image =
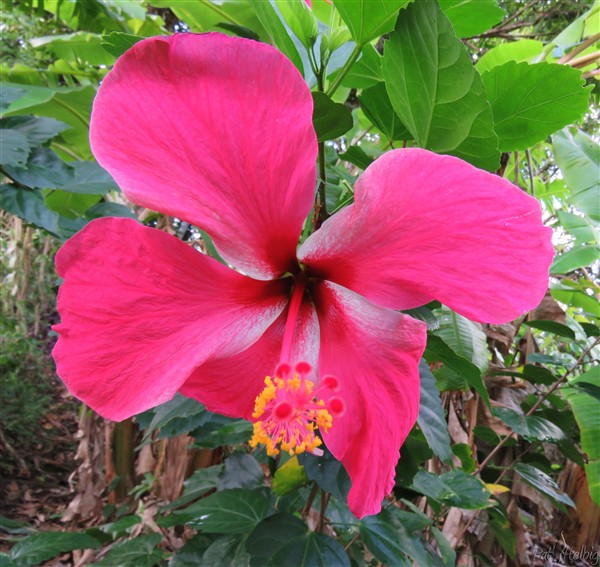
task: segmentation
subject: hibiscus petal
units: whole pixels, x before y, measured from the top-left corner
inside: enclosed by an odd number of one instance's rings
[[[538,305],[547,289],[548,269],[552,259],[551,229],[542,225],[539,203],[504,179],[477,169],[454,157],[437,155],[421,149],[404,149],[389,152],[374,162],[359,179],[356,186],[355,203],[328,220],[299,249],[299,260],[305,263],[310,274],[337,282],[386,307],[397,309],[414,308],[436,298],[463,315],[477,321],[500,323],[512,320]]]
[[[280,360],[280,354],[288,309],[286,309],[255,343],[243,352],[229,356],[212,359],[198,367],[181,387],[180,392],[184,395],[201,401],[211,411],[230,416],[251,419],[255,400],[265,387],[265,376],[272,375]],[[317,368],[319,343],[319,327],[313,303],[305,302],[301,307],[296,325],[291,365],[299,361],[305,361]]]
[[[149,228],[129,219],[104,218],[93,221],[66,243],[56,255],[57,271],[64,280],[59,292],[58,303],[61,323],[55,327],[60,336],[53,353],[58,373],[72,393],[105,417],[120,420],[169,400],[197,367],[211,357],[236,354],[252,345],[284,310],[290,289],[283,281],[259,282],[235,272],[164,232]]]
[[[267,279],[297,268],[295,250],[303,222],[312,205],[315,190],[317,142],[312,125],[312,97],[299,72],[280,52],[265,44],[215,33],[202,35],[188,34],[149,38],[138,43],[123,55],[103,81],[95,101],[91,121],[91,145],[98,160],[112,175],[131,202],[192,222],[209,233],[222,256],[234,265],[258,279]]]
[[[320,324],[321,342],[319,365],[321,375],[332,374],[338,378],[341,387],[334,395],[342,398],[346,404],[344,414],[334,418],[333,427],[324,437],[325,443],[336,458],[342,462],[352,481],[348,502],[351,511],[359,518],[380,512],[382,499],[393,489],[396,464],[399,458],[399,449],[417,419],[420,398],[418,365],[426,344],[426,326],[413,318],[373,304],[356,294],[330,282],[323,282],[314,288],[313,295]]]

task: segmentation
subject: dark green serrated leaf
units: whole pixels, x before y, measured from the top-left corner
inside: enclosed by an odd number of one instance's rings
[[[524,323],[526,326],[551,333],[568,338],[575,339],[575,332],[569,327],[563,324],[559,323],[555,321],[541,320],[532,320]]]
[[[187,515],[193,515],[195,519],[189,523],[197,529],[207,533],[238,534],[250,532],[260,521],[272,513],[272,504],[269,492],[265,489],[248,490],[242,489],[230,489],[215,493],[191,505],[183,512]]]
[[[25,136],[29,144],[33,146],[43,144],[69,127],[64,123],[54,119],[35,116],[14,116],[0,119],[0,128],[11,128],[16,130]]]
[[[228,536],[216,538],[206,550],[197,564],[206,567],[222,567],[226,565],[228,567],[249,567],[250,556],[246,551],[245,546],[246,536],[242,535]]]
[[[346,500],[351,484],[349,476],[343,466],[326,448],[323,455],[319,457],[311,454],[305,453],[299,455],[298,460],[303,467],[309,480],[315,481],[321,489],[331,493],[335,497],[341,500]]]
[[[433,453],[423,434],[419,429],[413,428],[401,448],[401,457],[396,466],[396,472],[395,481],[396,485],[408,488],[412,483],[413,478],[427,460],[433,458]]]
[[[5,166],[22,167],[26,162],[31,150],[29,143],[24,135],[20,132],[16,130],[8,128],[1,128],[0,133],[1,140],[0,147],[0,164]]]
[[[26,94],[26,91],[16,85],[10,87],[5,85],[0,90],[0,113],[2,113],[9,108],[12,103],[20,98]]]
[[[513,468],[527,483],[550,498],[560,508],[564,510],[563,504],[574,507],[576,506],[569,496],[562,492],[552,478],[542,471],[526,463],[516,463]]]
[[[457,156],[483,169],[494,170],[499,166],[498,140],[494,131],[492,110],[487,100],[484,87],[480,77],[474,68],[462,42],[455,35],[452,26],[434,0],[421,0],[411,4],[400,13],[396,29],[385,44],[382,68],[387,90],[395,111],[420,147]]]
[[[210,534],[196,534],[183,545],[171,558],[169,562],[169,567],[197,567],[200,559],[208,548],[215,540],[217,536]]]
[[[533,65],[511,61],[483,73],[482,78],[493,111],[495,132],[498,136],[500,150],[504,152],[526,149],[567,125],[579,119],[588,109],[588,102],[591,88],[583,88],[585,82],[582,78],[581,72],[566,65],[540,63]],[[550,83],[553,88],[547,88]]]
[[[389,140],[411,140],[412,136],[401,122],[393,108],[384,83],[379,83],[376,85],[363,91],[359,98],[360,106],[367,117]]]
[[[127,206],[118,203],[106,202],[102,202],[88,209],[85,213],[87,218],[94,219],[104,217],[115,217],[130,218],[138,220],[134,212]]]
[[[326,94],[319,92],[312,92],[314,104],[313,113],[313,123],[317,136],[319,142],[338,138],[352,128],[353,124],[352,116],[349,110],[342,104],[333,102]]]
[[[73,174],[71,179],[59,188],[64,191],[83,194],[104,194],[110,191],[119,191],[119,188],[111,175],[96,162],[77,161],[67,164],[73,168]]]
[[[493,504],[490,498],[490,494],[479,479],[459,470],[436,475],[420,470],[413,481],[412,488],[418,492],[441,503],[461,508],[474,509],[487,508]]]
[[[132,565],[139,567],[155,567],[161,564],[164,557],[164,552],[156,548],[162,540],[162,535],[158,533],[150,533],[133,539],[120,542],[113,547],[101,561],[94,563],[94,567],[122,567]]]
[[[400,8],[408,4],[411,0],[333,0],[333,4],[348,27],[356,43],[361,46],[381,35],[394,29],[394,25]]]
[[[343,546],[336,540],[322,533],[316,532],[309,532],[284,544],[271,558],[267,564],[268,567],[279,567],[282,565],[294,565],[294,567],[350,567],[350,560]]]
[[[250,565],[253,567],[261,567],[267,565],[270,559],[282,546],[291,541],[306,535],[309,530],[307,525],[302,521],[291,514],[279,513],[264,519],[257,525],[248,538],[246,542],[246,550],[251,554]]]
[[[216,488],[221,474],[224,467],[223,463],[195,471],[192,476],[185,480],[183,484],[183,494],[178,500],[168,505],[166,509],[178,508],[199,498],[211,490]]]
[[[355,165],[364,170],[374,161],[361,147],[357,146],[350,146],[345,152],[338,155],[342,160],[347,161]]]
[[[22,167],[18,167],[8,166],[5,168],[8,175],[16,182],[27,187],[43,189],[49,188],[58,189],[72,181],[73,169],[56,155],[57,154],[48,148],[38,147],[33,150],[30,155],[26,166]]]
[[[523,375],[525,379],[532,383],[537,384],[549,385],[553,384],[556,380],[556,378],[552,372],[545,368],[528,364],[523,367]]]
[[[92,537],[84,533],[68,532],[40,532],[19,540],[12,548],[9,553],[9,558],[21,567],[38,565],[53,558],[60,554],[75,550],[88,549],[96,549],[100,547],[100,543]]]
[[[426,362],[421,360],[419,367],[421,399],[419,413],[417,421],[429,445],[437,456],[444,462],[450,462],[452,455],[451,444],[444,411],[441,402],[435,379]]]
[[[144,439],[148,438],[155,429],[166,429],[169,424],[173,421],[180,421],[199,416],[203,419],[206,411],[203,405],[198,403],[196,400],[182,396],[178,392],[171,400],[158,406],[153,410],[154,415],[144,434]],[[181,432],[176,434],[178,436]]]
[[[452,24],[457,36],[461,38],[465,38],[480,34],[488,30],[501,21],[505,14],[504,10],[498,6],[497,0],[438,0],[439,5]]]
[[[564,432],[554,424],[546,419],[535,415],[526,416],[508,408],[495,408],[492,413],[504,422],[514,431],[529,441],[543,441],[547,442],[560,441],[565,438]]]
[[[222,490],[236,488],[254,489],[259,487],[263,484],[264,476],[262,469],[256,459],[252,456],[246,453],[238,453],[231,454],[225,461],[224,468],[219,477],[217,485],[217,490]]]

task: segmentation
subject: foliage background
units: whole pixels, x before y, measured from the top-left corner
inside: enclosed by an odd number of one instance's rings
[[[0,420],[3,483],[2,564],[195,565],[460,565],[542,564],[550,558],[568,565],[595,564],[600,534],[599,304],[598,89],[600,6],[575,0],[511,1],[370,2],[361,17],[360,2],[314,0],[312,12],[301,0],[261,2],[188,0],[32,0],[2,5],[1,165],[2,299],[2,410]],[[88,143],[89,115],[96,88],[118,56],[142,37],[168,33],[216,30],[275,43],[302,71],[315,92],[315,125],[321,144],[321,174],[326,180],[327,209],[332,212],[350,203],[355,177],[384,150],[409,144],[458,155],[480,167],[496,170],[542,202],[545,223],[554,228],[556,252],[549,292],[541,305],[523,318],[507,325],[476,325],[437,303],[411,312],[430,326],[428,346],[421,368],[423,406],[419,421],[403,448],[393,494],[379,515],[357,521],[345,507],[348,478],[335,459],[306,456],[277,463],[247,446],[249,423],[215,415],[183,396],[122,424],[106,423],[66,394],[50,360],[57,280],[51,259],[62,241],[98,216],[128,216],[172,233],[209,254],[214,250],[207,236],[185,223],[128,204],[109,175],[94,163]],[[464,52],[458,65],[446,71],[450,88],[462,89],[465,72],[481,89],[471,88],[443,118],[466,121],[470,114],[492,106],[486,138],[475,150],[456,131],[426,130],[419,124],[442,111],[419,91],[403,95],[402,80],[424,69],[427,51]],[[425,22],[435,22],[433,34],[416,39]],[[422,56],[412,60],[396,56],[411,50]]]

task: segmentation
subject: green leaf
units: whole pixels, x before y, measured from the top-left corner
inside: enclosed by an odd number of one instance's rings
[[[184,481],[183,486],[183,494],[179,499],[167,506],[167,509],[178,508],[203,496],[211,490],[216,488],[221,474],[225,466],[220,464],[209,467],[196,470],[189,478]]]
[[[563,504],[574,507],[576,506],[569,496],[562,492],[552,478],[542,471],[526,463],[516,463],[513,468],[527,483],[550,498],[560,509],[564,510]]]
[[[26,94],[26,91],[17,87],[16,85],[12,87],[3,86],[0,90],[0,113],[4,113],[4,111],[8,109],[11,104]]]
[[[61,190],[55,190],[46,195],[45,200],[46,206],[51,210],[67,218],[75,220],[82,216],[88,209],[96,204],[101,199],[101,195],[93,195],[69,193]]]
[[[348,27],[356,43],[361,46],[385,33],[391,31],[394,27],[399,10],[410,2],[410,0],[333,0],[333,4]]]
[[[418,419],[418,423],[429,445],[437,456],[443,461],[450,462],[452,455],[451,444],[445,414],[441,402],[439,392],[436,386],[436,382],[426,362],[422,360],[419,365],[421,399]]]
[[[53,118],[66,124],[71,127],[61,133],[62,138],[77,155],[84,159],[92,158],[89,142],[89,120],[93,98],[97,90],[91,86],[71,88],[53,88],[9,83],[8,86],[25,90],[26,94],[11,104],[4,116],[9,116],[25,114],[33,114]]]
[[[596,222],[586,215],[578,215],[560,210],[559,209],[556,213],[562,227],[570,233],[576,240],[577,244],[600,243],[600,228]]]
[[[502,547],[513,560],[515,559],[516,551],[516,537],[506,513],[502,513],[497,509],[493,508],[488,510],[489,520],[489,525],[492,532]]]
[[[505,11],[499,7],[497,0],[438,0],[440,7],[453,26],[457,36],[461,38],[465,38],[480,34],[488,30],[496,24],[500,22],[505,15]]]
[[[41,194],[37,191],[23,188],[19,188],[14,185],[1,185],[0,190],[0,208],[23,219],[27,222],[45,230],[60,239],[66,239],[82,228],[87,223],[82,219],[72,220],[61,216],[48,208]]]
[[[364,170],[374,161],[361,147],[357,146],[349,146],[346,152],[339,154],[340,159],[347,161],[355,165]]]
[[[271,557],[285,544],[295,539],[300,538],[306,535],[308,531],[308,526],[302,521],[291,514],[279,513],[264,519],[257,525],[248,538],[246,542],[246,549],[251,555],[250,566],[255,567],[267,565]]]
[[[362,55],[352,66],[349,72],[342,81],[342,85],[349,88],[358,88],[365,89],[373,86],[383,81],[383,77],[381,69],[381,57],[375,48],[371,44],[367,43],[362,49]]]
[[[333,102],[326,94],[319,92],[313,92],[314,109],[313,110],[313,123],[317,136],[319,142],[338,138],[352,128],[353,124],[352,116],[349,110],[342,104]]]
[[[58,59],[63,59],[70,62],[83,62],[91,66],[97,66],[102,65],[109,66],[114,63],[115,57],[100,48],[103,40],[102,36],[87,32],[76,32],[71,34],[61,35],[57,35],[33,38],[30,44],[35,48],[41,48],[52,53]]]
[[[546,419],[535,415],[527,416],[507,408],[495,408],[492,413],[504,422],[514,431],[529,441],[557,442],[565,439],[565,435],[563,431],[553,423]]]
[[[306,484],[309,480],[306,474],[304,467],[300,465],[297,457],[293,457],[277,469],[274,476],[272,484],[272,489],[275,494],[279,496],[283,496]]]
[[[230,489],[215,493],[191,505],[184,511],[186,515],[193,515],[194,519],[190,524],[197,529],[207,533],[238,534],[250,532],[260,521],[272,513],[272,505],[269,493],[264,489],[249,490],[241,489]]]
[[[116,217],[131,218],[137,220],[137,217],[129,207],[118,203],[106,202],[102,202],[96,205],[95,205],[86,211],[86,217],[90,219],[105,217]]]
[[[26,139],[31,146],[42,144],[53,138],[69,126],[55,119],[33,116],[14,116],[0,119],[0,128],[7,128],[19,131]]]
[[[402,523],[387,510],[383,510],[375,516],[369,516],[363,519],[360,524],[360,534],[365,544],[377,559],[388,565],[401,566],[410,566],[411,562],[406,560],[408,555],[419,565],[425,565],[433,567],[444,565],[439,557],[427,552],[418,534],[409,533]]]
[[[225,461],[224,468],[219,477],[217,486],[217,490],[222,490],[236,488],[254,489],[263,485],[264,475],[262,468],[255,458],[248,454],[237,452],[229,456]]]
[[[421,430],[414,427],[407,437],[401,448],[401,458],[396,467],[396,473],[395,482],[397,486],[408,488],[412,483],[414,477],[418,471],[423,467],[424,463],[433,457],[433,453]]]
[[[18,183],[27,187],[44,189],[49,188],[54,189],[58,189],[67,184],[73,179],[73,168],[60,159],[53,151],[48,148],[42,147],[37,147],[32,152],[25,167],[20,167],[6,166],[6,171],[11,178]]]
[[[318,31],[317,21],[311,9],[304,0],[275,0],[277,6],[284,19],[292,31],[307,49],[310,49],[314,44],[317,37]]]
[[[262,1],[260,2],[252,2],[251,6],[270,38],[272,43],[283,53],[288,57],[300,72],[304,76],[304,67],[299,53],[294,42],[288,33],[278,14],[269,1]]]
[[[144,434],[144,441],[148,439],[154,430],[159,429],[167,431],[175,436],[179,435],[185,431],[189,431],[189,425],[202,423],[207,419],[205,407],[194,399],[185,397],[178,393],[170,400],[160,405],[152,410],[153,417]]]
[[[548,332],[561,336],[573,339],[575,339],[575,332],[569,327],[563,324],[559,323],[555,321],[539,320],[532,320],[524,323],[526,326]]]
[[[458,457],[461,462],[461,469],[466,473],[471,474],[476,470],[477,466],[476,462],[473,455],[473,451],[471,447],[467,444],[463,443],[459,443],[452,446],[452,453]]]
[[[110,191],[119,191],[119,188],[111,175],[96,162],[77,161],[68,163],[73,169],[73,174],[71,180],[59,187],[62,191],[84,194],[104,194]]]
[[[595,221],[600,222],[600,200],[598,196],[600,189],[600,177],[597,173],[600,169],[600,145],[585,133],[578,130],[567,128],[551,136],[556,162],[561,170],[565,183],[572,191],[571,203]]]
[[[594,502],[600,506],[600,413],[598,409],[598,402],[593,396],[573,386],[588,384],[600,389],[600,375],[597,368],[593,368],[571,382],[569,387],[562,388],[561,392],[570,404],[576,421],[580,431],[581,449],[587,455],[585,470],[591,497]]]
[[[579,245],[555,257],[550,267],[550,274],[567,274],[579,268],[589,266],[600,259],[600,246]]]
[[[151,533],[128,540],[122,541],[112,547],[103,559],[98,562],[94,563],[94,567],[121,567],[131,565],[138,567],[154,567],[162,564],[164,554],[161,549],[156,549],[162,539],[161,533]]]
[[[292,565],[295,567],[328,567],[332,566],[341,567],[350,567],[350,560],[343,546],[336,540],[322,533],[316,532],[309,532],[284,544],[271,558],[267,564],[270,567],[279,567],[282,565]]]
[[[361,108],[369,120],[390,140],[408,140],[413,139],[411,135],[401,122],[393,108],[384,83],[379,83],[374,86],[363,91],[359,98]]]
[[[494,47],[488,51],[480,58],[476,64],[476,68],[481,74],[495,67],[511,61],[522,62],[531,62],[532,59],[541,53],[544,46],[542,42],[531,39],[523,39],[512,42],[502,43]]]
[[[60,554],[75,550],[88,549],[96,549],[100,547],[100,543],[94,538],[84,533],[70,532],[40,532],[19,540],[12,548],[9,553],[9,558],[19,566],[29,566],[38,565],[55,557]]]
[[[332,493],[332,495],[340,500],[346,500],[351,484],[348,474],[343,466],[329,451],[324,449],[324,455],[318,457],[308,453],[299,454],[298,460],[303,467],[309,480],[315,481],[322,490]]]
[[[455,35],[452,26],[434,0],[418,0],[400,13],[396,29],[385,44],[382,68],[387,90],[396,113],[417,142],[418,146],[440,153],[447,153],[461,158],[480,168],[494,170],[498,168],[500,154],[497,147],[498,143],[494,129],[492,112],[480,76],[473,67],[471,60],[461,41]]]
[[[2,128],[0,131],[1,140],[0,149],[0,164],[9,166],[18,167],[24,166],[30,153],[30,146],[25,136],[20,132],[16,130],[8,128]]]
[[[438,502],[452,506],[468,509],[475,509],[486,508],[494,504],[489,498],[490,494],[480,480],[460,470],[456,470],[438,475],[422,471],[418,472],[413,481],[412,489]]]
[[[483,73],[482,78],[492,108],[496,133],[498,137],[500,150],[504,152],[526,149],[567,125],[577,120],[587,111],[591,86],[584,88],[585,83],[579,70],[563,65],[544,63],[532,65],[511,61]],[[550,83],[552,88],[547,88]]]
[[[207,567],[219,567],[223,566],[234,567],[249,567],[249,563],[250,557],[245,548],[246,536],[237,535],[217,538],[210,545],[203,554],[201,560],[195,565],[201,565]]]
[[[115,57],[119,57],[134,45],[141,40],[145,38],[144,37],[121,32],[114,31],[110,33],[102,36],[103,43],[100,44],[102,48]]]

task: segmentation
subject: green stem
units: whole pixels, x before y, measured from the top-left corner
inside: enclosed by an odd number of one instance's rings
[[[363,47],[357,43],[350,56],[342,68],[333,82],[330,86],[326,94],[329,96],[332,96],[350,70],[350,69],[359,56]]]

